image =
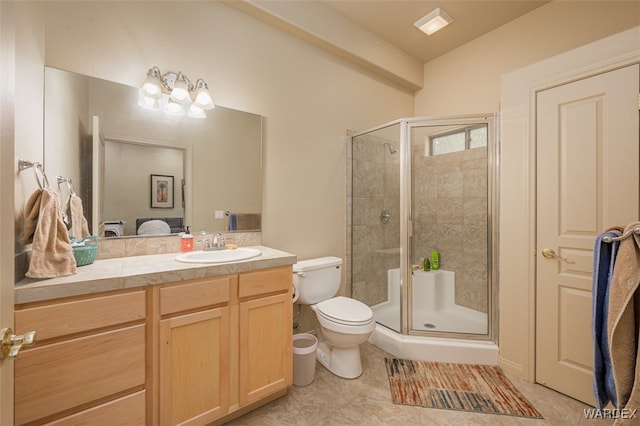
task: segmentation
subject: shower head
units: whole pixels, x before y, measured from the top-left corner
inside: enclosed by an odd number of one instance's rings
[[[397,152],[396,150],[390,143],[386,142],[382,145],[389,149],[390,154],[395,154]]]

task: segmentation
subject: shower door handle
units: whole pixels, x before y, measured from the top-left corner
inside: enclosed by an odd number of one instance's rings
[[[543,248],[541,251],[542,256],[548,259],[554,259],[561,260],[567,263],[572,264],[576,262],[567,259],[556,254],[554,250],[552,249],[547,248]]]

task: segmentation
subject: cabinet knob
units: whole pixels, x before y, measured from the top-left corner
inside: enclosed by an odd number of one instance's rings
[[[0,339],[1,345],[0,356],[0,360],[3,360],[7,358],[16,358],[23,345],[29,345],[34,344],[36,332],[32,331],[26,333],[22,335],[14,335],[11,328],[3,328],[0,332]]]

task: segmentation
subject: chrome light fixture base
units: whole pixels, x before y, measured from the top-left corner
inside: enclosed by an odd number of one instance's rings
[[[156,110],[160,109],[160,102],[164,103],[164,112],[170,115],[177,116],[185,115],[189,111],[188,116],[196,118],[206,118],[206,111],[215,108],[207,83],[202,79],[198,79],[195,85],[181,71],[177,72],[169,71],[163,74],[158,67],[155,66],[148,70],[145,80],[140,89],[139,105],[145,108]]]

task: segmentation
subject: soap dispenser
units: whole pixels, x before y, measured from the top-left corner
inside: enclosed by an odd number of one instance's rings
[[[182,235],[181,240],[181,250],[182,252],[186,252],[193,251],[194,245],[194,238],[192,234],[190,232],[190,228],[188,225],[186,228],[186,232]]]

